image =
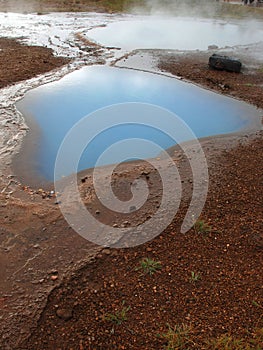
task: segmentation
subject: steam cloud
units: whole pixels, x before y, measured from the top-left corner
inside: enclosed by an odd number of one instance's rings
[[[146,12],[152,15],[172,15],[170,14],[181,16],[185,16],[212,17],[216,16],[220,6],[216,0],[156,0],[147,0],[144,2],[146,5],[143,11],[141,7],[134,7],[133,11],[138,14],[139,13],[141,14]]]

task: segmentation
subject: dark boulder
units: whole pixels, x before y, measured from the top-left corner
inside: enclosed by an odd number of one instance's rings
[[[213,54],[213,55],[209,57],[209,66],[214,69],[219,70],[226,70],[226,71],[239,73],[241,69],[242,64],[239,60],[231,58],[230,57],[216,54]]]

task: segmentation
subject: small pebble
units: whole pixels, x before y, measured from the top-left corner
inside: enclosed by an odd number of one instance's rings
[[[111,251],[109,248],[107,248],[103,250],[103,253],[107,255],[110,255]]]
[[[73,317],[73,313],[72,309],[57,309],[56,314],[58,317],[66,321],[71,319]]]

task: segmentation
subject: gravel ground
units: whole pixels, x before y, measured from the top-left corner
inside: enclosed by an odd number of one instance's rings
[[[0,299],[1,349],[160,349],[168,345],[168,325],[178,331],[173,333],[174,343],[178,334],[189,333],[189,339],[184,335],[182,349],[225,349],[207,344],[207,339],[215,339],[227,335],[237,339],[244,338],[242,348],[254,349],[263,347],[262,331],[263,281],[261,272],[263,243],[262,230],[262,132],[202,140],[202,145],[208,160],[210,177],[208,198],[201,219],[208,225],[207,229],[194,228],[184,235],[180,233],[180,225],[186,210],[192,182],[187,162],[178,150],[174,154],[185,177],[185,198],[175,219],[163,233],[149,243],[131,249],[100,249],[88,243],[69,229],[50,193],[29,188],[25,183],[19,184],[11,177],[7,188],[1,185],[0,205],[1,280]],[[207,66],[208,53],[174,54],[155,52],[154,57],[159,69],[237,98],[243,99],[263,108],[262,69],[259,62],[245,66],[241,74],[212,71]],[[42,73],[67,62],[61,58],[54,58],[49,49],[24,46],[13,41],[0,39],[0,59],[8,65],[0,65],[0,74],[2,86]],[[125,170],[119,169],[114,186],[120,196],[126,191],[129,181],[144,172],[144,165],[130,164]],[[140,262],[147,257],[160,263],[152,275],[145,273]],[[157,178],[154,169],[148,173],[154,195],[158,195]],[[92,197],[85,203],[94,214],[98,209],[98,202]],[[90,181],[81,181],[81,193],[89,191]],[[30,72],[27,64],[21,64],[21,57],[30,57]],[[110,222],[109,213],[101,211],[101,216]],[[151,201],[149,210],[155,210],[154,205]]]

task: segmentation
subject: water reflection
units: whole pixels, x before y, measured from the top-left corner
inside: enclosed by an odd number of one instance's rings
[[[36,142],[36,148],[34,156],[28,157],[28,167],[32,162],[39,173],[47,179],[52,181],[55,160],[58,149],[65,135],[75,123],[88,114],[99,109],[113,104],[129,102],[141,102],[153,104],[163,107],[175,113],[187,123],[198,137],[235,132],[251,124],[251,118],[259,115],[258,111],[253,107],[242,102],[225,97],[175,79],[153,74],[125,69],[121,69],[104,66],[91,66],[79,70],[67,75],[59,81],[39,87],[27,93],[23,99],[17,103],[17,107],[25,116],[27,120],[36,122],[40,132]],[[110,144],[126,138],[143,138],[156,142],[165,149],[173,145],[174,141],[158,130],[143,126],[130,124],[123,126],[113,127],[100,134],[89,146],[82,156],[78,170],[94,166],[98,157]],[[31,131],[27,136],[27,143],[32,145],[35,134]],[[151,148],[145,150],[145,157],[157,156]],[[114,154],[114,158],[108,159],[108,164],[118,162],[118,154]],[[100,123],[100,119],[95,122]]]

